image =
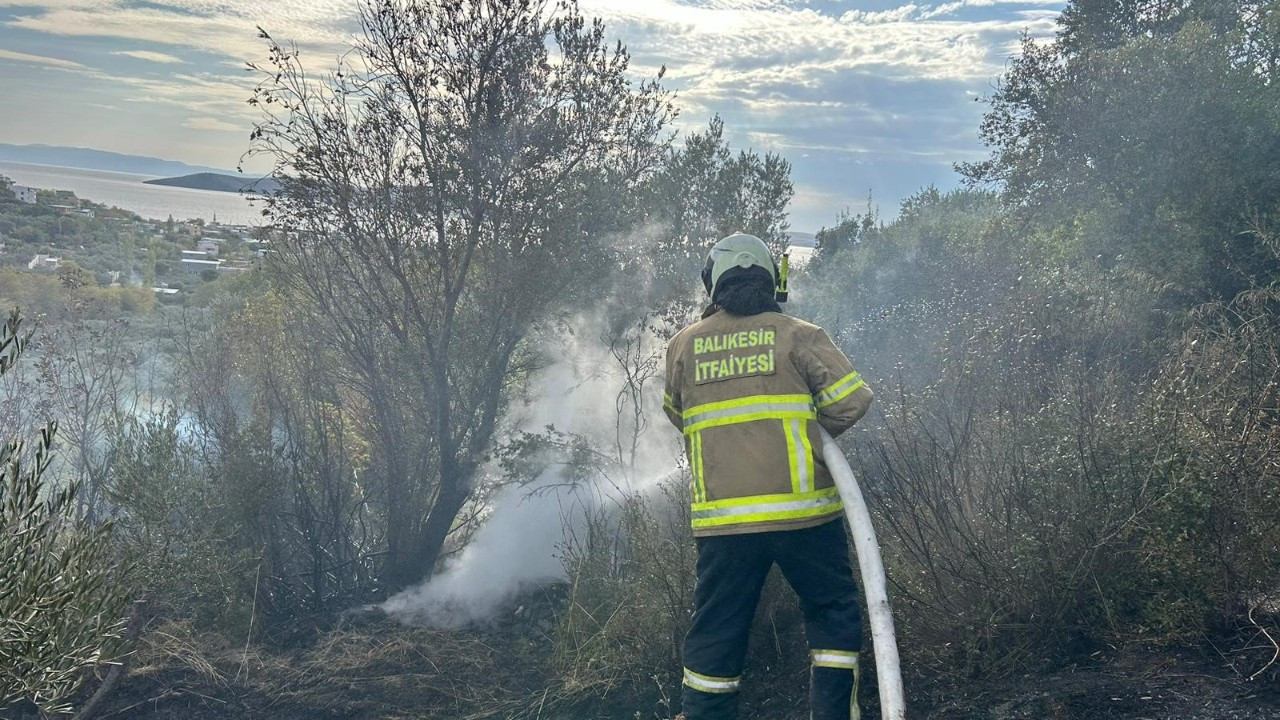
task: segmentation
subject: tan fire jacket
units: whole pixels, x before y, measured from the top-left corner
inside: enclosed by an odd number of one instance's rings
[[[874,395],[821,327],[776,312],[738,317],[721,310],[684,329],[668,345],[664,406],[670,421],[683,431],[692,473],[692,523],[695,537],[802,528],[824,523],[843,510],[840,499],[821,454],[821,438],[814,420],[836,437],[864,416]]]

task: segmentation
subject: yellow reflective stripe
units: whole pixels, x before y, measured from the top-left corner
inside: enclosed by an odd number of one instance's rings
[[[815,405],[820,409],[836,403],[861,387],[865,385],[858,372],[854,371],[827,388],[817,393],[814,397]]]
[[[684,414],[685,418],[711,411],[738,408],[761,403],[809,403],[813,400],[810,396],[801,394],[787,394],[783,395],[763,395],[749,396],[699,405],[688,409]]]
[[[811,654],[811,663],[813,667],[820,667],[858,670],[859,653],[854,651],[846,651],[822,649],[812,649]]]
[[[769,410],[704,420],[694,425],[686,425],[684,429],[685,433],[700,431],[710,428],[762,420],[810,419],[816,417],[816,413],[809,404],[809,409]]]
[[[692,525],[694,529],[709,528],[727,525],[788,520],[818,517],[839,512],[843,507],[837,491],[835,487],[802,494],[791,493],[735,498],[692,504]]]
[[[858,696],[860,680],[859,663],[859,653],[855,651],[820,649],[811,649],[811,669],[822,668],[828,668],[852,671],[853,677],[853,686],[850,698],[850,720],[861,720],[861,710],[858,701]]]
[[[675,406],[672,398],[670,394],[664,393],[663,400],[664,408],[677,415],[681,415],[680,411]]]
[[[803,459],[799,457],[799,449],[800,445],[796,434],[799,420],[782,420],[783,432],[786,438],[786,445],[792,492],[798,494],[808,492],[806,480],[803,476]]]
[[[861,711],[859,703],[860,673],[856,666],[853,671],[853,686],[850,701],[850,720],[861,720]]]
[[[838,499],[838,491],[834,486],[801,495],[790,493],[780,493],[774,494],[736,497],[707,502],[693,508],[696,511],[705,509],[745,507],[766,504],[782,503],[792,501],[832,497]]]
[[[807,429],[808,420],[803,420],[798,423],[798,434],[799,433],[805,466],[805,477],[808,478],[808,482],[802,491],[808,491],[815,475],[814,464],[814,455]]]
[[[716,427],[760,420],[776,419],[780,420],[816,418],[812,397],[804,395],[759,395],[697,406],[683,413],[684,433],[691,433],[711,427]]]
[[[807,434],[807,419],[793,419],[788,423],[784,423],[784,432],[786,436],[789,463],[793,493],[808,493],[813,489],[814,469],[814,461],[812,447]]]
[[[705,478],[703,472],[703,461],[701,433],[697,432],[690,435],[691,449],[691,469],[694,482],[692,496],[695,503],[706,502],[706,495]]]
[[[712,694],[722,694],[735,692],[739,689],[741,676],[728,678],[710,676],[697,673],[684,667],[683,684],[693,689]]]

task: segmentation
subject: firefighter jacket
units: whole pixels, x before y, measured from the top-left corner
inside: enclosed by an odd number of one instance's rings
[[[823,524],[842,511],[841,501],[822,456],[819,424],[835,437],[863,417],[874,395],[822,328],[775,311],[740,317],[721,310],[682,330],[670,342],[666,358],[665,414],[683,432],[692,475],[692,524],[695,537],[803,528]]]

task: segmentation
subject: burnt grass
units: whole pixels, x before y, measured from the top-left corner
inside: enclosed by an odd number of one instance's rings
[[[281,720],[429,718],[546,718],[550,720],[670,718],[672,710],[648,687],[628,688],[607,682],[570,687],[550,672],[550,666],[532,664],[478,638],[445,638],[394,628],[362,634],[342,632],[303,652],[266,658],[256,653],[246,666],[233,650],[209,659],[217,675],[196,669],[176,658],[135,670],[97,717],[136,720],[229,720],[269,718]],[[1280,717],[1280,691],[1274,674],[1250,683],[1188,651],[1135,647],[1122,657],[990,685],[945,686],[936,682],[910,687],[909,717],[941,720],[1087,719],[1273,720]],[[743,720],[771,718],[802,720],[809,714],[795,687],[779,688],[756,672],[747,676],[753,687],[744,695]],[[434,663],[429,652],[444,647],[467,650],[472,659],[449,667]],[[861,694],[865,719],[879,717],[873,673],[866,673]],[[316,667],[316,660],[332,660],[335,649],[339,657],[366,656],[361,662]],[[788,677],[787,682],[802,685],[804,678]]]
[[[620,646],[587,661],[566,659],[557,636],[555,610],[544,601],[510,606],[487,626],[448,630],[403,627],[375,612],[349,613],[290,636],[287,642],[243,642],[195,631],[188,622],[157,620],[142,637],[125,679],[93,717],[97,720],[319,720],[333,717],[354,720],[536,718],[547,720],[666,720],[678,712],[678,664],[660,671],[636,669],[627,663],[627,649]],[[1234,638],[1233,651],[1134,644],[1108,648],[1068,663],[1044,666],[997,680],[962,680],[907,668],[908,718],[926,720],[1058,720],[1077,719],[1280,720],[1280,663],[1266,666],[1276,649],[1244,635]],[[752,664],[745,673],[741,717],[745,720],[803,720],[809,717],[805,697],[807,674],[802,645],[780,638],[773,618],[762,617],[753,634]],[[868,650],[861,679],[863,718],[879,718],[874,665]],[[3,720],[24,720],[35,716],[19,712]],[[775,649],[777,662],[759,662]]]

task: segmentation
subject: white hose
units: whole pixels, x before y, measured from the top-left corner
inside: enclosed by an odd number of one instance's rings
[[[867,603],[873,643],[882,720],[905,720],[905,704],[899,657],[892,614],[887,595],[886,577],[878,544],[868,509],[848,461],[828,432],[821,428],[823,442],[822,453],[842,500],[852,533]]]

